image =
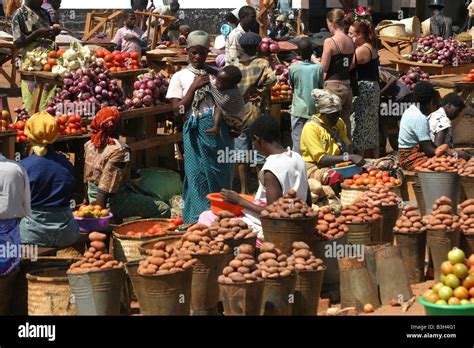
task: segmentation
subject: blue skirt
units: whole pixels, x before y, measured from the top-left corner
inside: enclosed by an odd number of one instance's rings
[[[0,223],[0,277],[8,274],[15,270],[19,266],[20,262],[21,253],[20,246],[20,240],[19,220],[15,219],[11,220],[1,220]]]

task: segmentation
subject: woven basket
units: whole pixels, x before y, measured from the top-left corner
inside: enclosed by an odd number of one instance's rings
[[[180,241],[183,234],[181,233],[173,233],[173,232],[169,234],[171,235],[156,238],[142,243],[139,247],[139,251],[142,259],[145,256],[151,256],[152,254],[154,244],[161,241],[165,242],[167,246],[169,246],[167,245],[173,246],[179,241]]]
[[[430,28],[431,23],[431,19],[429,17],[427,20],[423,21],[421,25],[422,25],[422,37],[427,36],[431,34],[431,26]]]
[[[341,204],[344,206],[350,205],[354,203],[361,196],[368,191],[369,191],[369,188],[363,187],[357,188],[353,188],[346,186],[342,185],[341,198]],[[401,196],[401,185],[397,186],[388,188],[393,192],[396,193],[400,198]]]
[[[413,17],[404,19],[403,19],[399,22],[405,25],[405,30],[407,35],[411,36],[420,37],[421,35],[421,24],[420,19],[416,16]]]
[[[405,24],[401,23],[395,23],[391,21],[383,21],[377,26],[376,31],[380,36],[395,37],[403,37],[407,36],[407,34],[405,28]]]
[[[126,236],[127,231],[144,232],[160,222],[165,223],[172,223],[172,219],[145,219],[122,224],[118,227],[117,227],[113,233],[113,240],[114,256],[117,261],[128,262],[143,258],[139,250],[140,245],[143,243],[157,238],[158,235],[137,237]]]
[[[67,268],[49,268],[30,272],[26,276],[28,280],[28,315],[55,316],[76,315],[76,309],[70,289],[68,279],[66,275]]]

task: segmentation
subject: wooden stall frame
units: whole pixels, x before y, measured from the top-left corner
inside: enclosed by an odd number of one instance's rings
[[[10,54],[5,57],[0,62],[0,74],[3,75],[10,85],[10,88],[18,88],[16,81],[16,76],[17,71],[16,60],[19,54],[19,48],[12,42],[4,40],[0,40],[0,48],[6,49],[10,50]],[[3,64],[11,60],[11,73],[10,76],[4,68],[3,69]]]
[[[124,12],[121,10],[116,10],[112,11],[108,11],[98,12],[92,11],[87,14],[84,35],[81,41],[88,41],[93,38],[94,35],[100,32],[107,33],[112,40],[115,35],[116,30],[122,27],[124,21],[123,14]]]
[[[146,40],[148,43],[150,39],[151,29],[152,25],[154,27],[152,40],[151,45],[151,50],[154,50],[157,46],[159,41],[163,35],[169,27],[177,18],[173,16],[165,16],[158,13],[154,13],[151,11],[135,11],[137,18],[137,24],[146,34]]]

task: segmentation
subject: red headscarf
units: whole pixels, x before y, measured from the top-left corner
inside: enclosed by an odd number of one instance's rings
[[[120,114],[117,108],[107,107],[100,110],[95,117],[91,123],[90,127],[91,131],[91,140],[94,145],[98,148],[102,148],[109,144],[113,144],[113,138],[110,137],[116,130],[120,120]]]

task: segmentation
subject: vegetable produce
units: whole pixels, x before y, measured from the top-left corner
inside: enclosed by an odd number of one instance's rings
[[[391,191],[387,188],[383,187],[372,187],[369,191],[365,192],[362,196],[359,197],[358,201],[366,202],[369,205],[378,206],[376,207],[385,206],[389,206],[398,205],[403,201],[398,195]]]
[[[369,314],[369,313],[373,313],[375,310],[372,304],[365,304],[363,308],[364,313]]]
[[[432,208],[433,211],[431,215],[427,215],[423,217],[422,222],[426,226],[428,230],[444,230],[449,231],[456,230],[461,227],[460,216],[453,214],[453,208],[451,199],[444,196],[435,201],[435,203]]]
[[[63,110],[74,110],[74,114],[78,114],[84,116],[93,117],[102,107],[115,106],[121,111],[125,110],[123,89],[118,86],[117,80],[111,78],[110,74],[105,68],[103,62],[99,61],[92,63],[89,68],[83,69],[78,69],[73,73],[64,73],[64,84],[53,99],[48,105],[47,112],[53,115],[59,115],[64,113]]]
[[[17,132],[16,142],[18,143],[22,143],[27,142],[29,141],[28,137],[25,135],[24,131],[25,125],[25,121],[21,120],[21,118],[17,118],[17,120],[15,123],[11,123],[7,126],[12,130],[16,130]]]
[[[134,230],[127,231],[125,235],[129,237],[134,237],[153,236],[157,236],[164,235],[168,232],[167,231],[175,227],[176,227],[174,223],[164,222],[159,222],[150,228],[146,231],[132,231]]]
[[[197,259],[193,259],[191,255],[187,253],[177,253],[171,246],[167,246],[165,242],[161,241],[155,244],[152,252],[152,256],[147,257],[145,260],[140,261],[138,269],[138,273],[144,275],[165,275],[184,271],[189,269],[199,261]]]
[[[460,176],[469,177],[474,177],[474,157],[473,157],[463,165],[461,165],[458,171],[458,173]]]
[[[219,276],[218,281],[220,283],[226,284],[239,283],[252,283],[256,281],[261,280],[262,271],[257,268],[256,262],[253,255],[255,250],[253,246],[247,244],[239,245],[237,256],[229,262],[228,266],[223,269],[223,274]]]
[[[427,291],[423,296],[424,300],[433,303],[441,305],[463,305],[472,304],[474,301],[474,270],[472,267],[469,271],[465,263],[465,254],[461,249],[455,248],[448,252],[448,261],[443,262],[441,266],[441,270],[444,276],[439,283],[435,284],[432,289]],[[474,256],[472,254],[470,258]]]
[[[346,224],[346,218],[342,215],[338,217],[335,215],[331,209],[327,207],[320,208],[318,215],[318,220],[316,228],[316,238],[320,240],[329,240],[338,239],[342,237],[349,232],[349,228]]]
[[[409,55],[406,56],[408,60],[413,61],[432,64],[439,64],[447,66],[456,66],[464,64],[470,64],[472,61],[472,55],[466,43],[457,41],[453,38],[445,40],[441,37],[437,37],[432,35],[420,39],[417,42],[416,50]]]
[[[58,56],[56,51],[51,51],[46,48],[38,47],[31,51],[27,52],[22,64],[22,70],[27,71],[51,71],[58,64],[56,59]]]
[[[259,46],[259,50],[262,55],[277,54],[280,52],[280,48],[279,44],[270,38],[266,37],[268,38],[263,38],[262,41]]]
[[[59,126],[60,134],[69,136],[72,135],[80,135],[88,133],[86,127],[82,127],[82,117],[79,115],[72,115],[70,116],[62,115],[55,117],[56,122]]]
[[[73,213],[74,216],[78,218],[98,218],[107,217],[111,214],[109,210],[104,208],[99,205],[81,205],[79,209]]]
[[[402,209],[402,216],[398,219],[394,228],[394,232],[399,233],[415,233],[424,232],[428,229],[422,224],[422,218],[416,207],[408,205]]]
[[[14,110],[16,117],[15,116],[16,121],[27,121],[29,118],[30,117],[27,111],[24,107],[16,107]]]
[[[186,253],[202,255],[207,255],[224,254],[228,252],[230,248],[223,241],[219,241],[212,239],[211,231],[206,225],[196,224],[189,229],[175,245],[176,250],[181,253]]]
[[[461,227],[462,231],[466,234],[474,234],[474,199],[470,199],[462,203],[459,207],[461,211],[460,216]]]
[[[112,255],[106,253],[106,247],[104,242],[107,237],[106,235],[98,232],[93,232],[88,235],[91,247],[84,253],[84,257],[71,265],[67,273],[72,274],[84,273],[98,271],[113,269],[119,269],[123,268],[123,263],[118,261],[114,260]]]
[[[463,159],[456,156],[455,157],[447,154],[448,146],[446,145],[442,145],[436,149],[435,153],[435,157],[430,158],[421,165],[416,167],[414,171],[421,172],[458,172],[466,164],[466,160]]]
[[[406,85],[413,91],[414,90],[417,83],[421,81],[429,81],[429,74],[425,73],[420,67],[411,67],[407,72],[407,73],[401,76],[399,80]]]
[[[288,269],[290,269],[293,265],[297,272],[312,271],[316,270],[320,271],[324,269],[324,265],[322,260],[315,257],[313,253],[310,251],[310,247],[304,242],[294,242],[292,245],[293,248],[292,253],[286,260],[288,264]]]
[[[345,224],[362,223],[371,223],[380,220],[382,217],[380,208],[366,202],[362,201],[355,201],[352,205],[344,206],[341,214],[346,220]]]
[[[313,218],[317,216],[317,213],[304,202],[301,199],[297,198],[297,194],[295,190],[291,189],[284,196],[275,202],[271,205],[267,206],[265,210],[262,210],[261,217],[268,217],[274,219],[294,219]]]
[[[463,78],[463,82],[474,82],[474,69],[471,69],[469,73]]]
[[[57,65],[51,69],[52,73],[59,75],[64,78],[67,73],[74,72],[78,69],[84,69],[90,66],[96,59],[88,46],[84,46],[78,41],[72,41],[70,46],[57,60]]]
[[[162,74],[152,71],[144,75],[140,75],[134,85],[133,97],[125,100],[126,106],[130,109],[140,109],[138,108],[157,106],[166,103],[166,95],[168,90],[169,80],[165,78]]]
[[[4,109],[1,113],[0,130],[0,132],[4,132],[10,130],[8,129],[12,129],[9,126],[12,122],[11,116],[9,111],[5,110]]]
[[[260,250],[260,254],[258,257],[259,264],[257,266],[261,273],[262,278],[267,279],[265,278],[272,279],[289,276],[294,272],[295,268],[295,262],[294,258],[291,262],[288,262],[288,256],[282,253],[280,249],[276,248],[274,244],[267,242],[262,244]],[[306,252],[310,252],[307,249]],[[304,262],[306,260],[301,260]]]
[[[93,54],[98,58],[104,60],[106,69],[108,69],[112,73],[130,70],[135,70],[141,67],[140,56],[140,52],[130,52],[132,53],[118,51],[118,50],[111,52],[104,48],[98,48]]]
[[[218,213],[218,218],[213,222],[209,228],[211,232],[211,237],[218,241],[237,240],[242,240],[251,238],[255,238],[257,235],[243,220],[236,219],[235,215],[227,211],[223,211]]]
[[[343,183],[343,187],[357,188],[364,187],[393,187],[401,185],[401,180],[395,177],[391,177],[389,173],[385,171],[380,171],[373,169],[367,173],[359,174],[355,174],[352,179],[346,179]]]

